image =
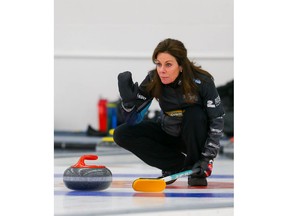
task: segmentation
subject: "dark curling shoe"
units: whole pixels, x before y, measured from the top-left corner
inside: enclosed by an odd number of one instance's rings
[[[191,186],[206,186],[208,185],[206,177],[199,178],[193,177],[191,175],[189,176],[188,177],[188,185]]]

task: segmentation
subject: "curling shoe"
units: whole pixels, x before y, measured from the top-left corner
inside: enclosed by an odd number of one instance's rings
[[[190,174],[188,177],[188,185],[191,186],[206,186],[208,185],[206,177],[192,177]]]

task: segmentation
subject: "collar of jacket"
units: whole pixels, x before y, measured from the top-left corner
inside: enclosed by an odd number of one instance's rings
[[[171,83],[166,85],[169,86],[173,88],[175,88],[181,85],[182,81],[182,73],[179,73],[178,77]]]

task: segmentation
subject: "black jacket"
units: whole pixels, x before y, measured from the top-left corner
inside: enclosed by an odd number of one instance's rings
[[[196,99],[195,103],[203,108],[207,114],[209,122],[209,129],[204,151],[202,155],[208,158],[214,158],[217,156],[220,146],[220,139],[223,133],[224,123],[224,110],[219,96],[213,80],[201,74],[197,75],[202,79],[195,79],[194,81],[198,87],[198,95],[193,95]],[[174,124],[181,124],[181,111],[180,113],[180,118],[177,111],[185,110],[188,106],[192,106],[194,105],[185,102],[181,85],[182,82],[181,74],[172,84],[162,85],[162,93],[158,100],[159,104],[164,116],[172,116],[171,121],[176,120]],[[137,124],[142,121],[153,99],[150,93],[145,90],[146,82],[150,82],[153,76],[151,71],[142,82],[139,87],[139,93],[137,94],[137,98],[134,108],[128,109],[123,106],[126,122],[129,124]],[[168,118],[162,118],[164,122]]]

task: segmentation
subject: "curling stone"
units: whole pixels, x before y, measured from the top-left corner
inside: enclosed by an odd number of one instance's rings
[[[93,155],[83,155],[76,164],[66,169],[63,175],[63,180],[66,187],[73,190],[104,190],[108,188],[111,184],[112,182],[112,174],[110,170],[104,166],[102,165],[99,166],[95,165],[89,165],[85,164],[85,160],[97,160],[99,156]]]

